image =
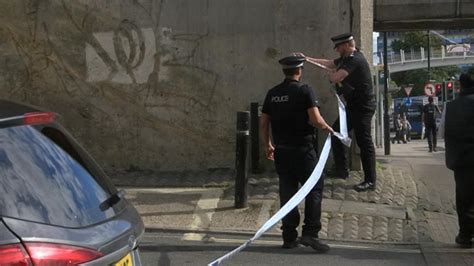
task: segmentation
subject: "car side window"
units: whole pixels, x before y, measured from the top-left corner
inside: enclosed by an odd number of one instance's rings
[[[75,160],[85,169],[90,173],[91,173],[90,169],[88,169],[87,165],[86,165],[81,157],[78,152],[67,138],[61,131],[52,127],[44,127],[41,131],[41,133],[47,137],[66,152]]]
[[[70,155],[71,151],[70,147],[76,147],[75,143],[71,140],[67,134],[61,131],[64,135],[62,140],[70,140],[61,144],[64,148],[49,138],[53,134],[57,137],[62,135],[54,131],[47,131],[48,137],[41,133],[41,128],[29,126],[17,126],[0,129],[0,196],[0,215],[13,218],[61,226],[74,227],[87,226],[108,219],[117,211],[121,209],[124,205],[117,205],[106,210],[101,209],[101,204],[107,200],[112,194],[109,188],[98,181],[106,178],[97,178],[89,173],[79,162]],[[83,156],[82,152],[78,146],[76,154]],[[70,154],[64,150],[69,149]],[[84,162],[89,163],[85,157]]]
[[[46,126],[39,130],[43,135],[52,141],[70,156],[86,170],[99,184],[111,194],[117,193],[115,188],[109,179],[105,178],[101,171],[97,172],[89,162],[83,156],[84,154],[80,152],[66,134],[65,134],[60,130],[54,127]]]

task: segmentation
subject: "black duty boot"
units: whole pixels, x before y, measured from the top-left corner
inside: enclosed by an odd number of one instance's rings
[[[290,249],[298,247],[298,241],[296,240],[292,241],[284,241],[283,246],[282,244],[282,248],[286,249]]]
[[[369,182],[363,181],[365,182],[363,182],[359,184],[354,186],[354,190],[358,191],[356,192],[361,192],[369,190],[375,190],[375,183]]]
[[[464,236],[460,234],[458,234],[455,239],[455,242],[462,248],[472,248],[472,242],[470,237]]]
[[[309,246],[314,249],[314,250],[319,252],[322,253],[328,252],[330,249],[330,247],[326,244],[322,242],[317,238],[309,236],[302,236],[300,242],[301,244],[305,246]]]

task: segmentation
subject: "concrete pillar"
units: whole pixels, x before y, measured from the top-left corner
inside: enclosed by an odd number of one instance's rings
[[[374,64],[373,63],[372,52],[373,54],[373,36],[373,0],[350,0],[352,17],[351,20],[351,32],[353,33],[356,40],[357,47],[363,52],[370,65]],[[360,159],[360,151],[357,145],[353,145],[351,149],[351,170],[362,170]],[[375,122],[372,122],[372,136],[375,136]],[[352,134],[353,139],[355,144],[355,136],[356,135]]]

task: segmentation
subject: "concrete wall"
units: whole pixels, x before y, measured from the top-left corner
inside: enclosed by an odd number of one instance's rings
[[[262,102],[266,91],[283,79],[277,60],[291,51],[301,51],[312,56],[335,57],[329,37],[349,30],[356,25],[351,19],[351,1],[263,0],[80,0],[71,1],[49,0],[0,0],[0,67],[1,97],[39,105],[62,114],[61,121],[107,169],[129,169],[182,170],[217,168],[234,168],[235,111],[247,110],[251,101]],[[335,102],[329,91],[330,86],[322,70],[307,66],[304,80],[314,86],[323,106],[322,111],[331,121],[337,115]],[[372,32],[359,31],[367,46]]]

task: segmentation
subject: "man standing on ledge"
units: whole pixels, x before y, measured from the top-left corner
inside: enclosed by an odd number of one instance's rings
[[[310,176],[316,165],[318,160],[313,144],[314,125],[330,133],[334,132],[320,114],[318,101],[311,87],[300,82],[303,65],[305,58],[300,56],[289,56],[278,61],[282,66],[285,77],[284,81],[270,90],[267,94],[264,103],[260,120],[260,131],[263,142],[266,146],[267,158],[274,161],[276,170],[279,176],[279,193],[281,206],[285,205],[298,190],[300,184],[304,184]],[[324,182],[322,177],[305,198],[305,208],[304,223],[300,243],[305,246],[310,246],[318,252],[325,252],[329,250],[329,246],[321,242],[318,238],[318,234],[321,228],[321,207],[323,187]],[[282,219],[283,248],[294,248],[298,246],[298,235],[297,228],[300,222],[300,215],[297,206]],[[271,126],[273,143],[270,138],[269,129],[270,124]]]
[[[371,130],[372,118],[375,112],[376,104],[374,98],[371,73],[369,65],[364,56],[356,47],[353,35],[349,33],[345,33],[331,38],[334,44],[335,51],[339,53],[340,57],[334,60],[306,57],[307,61],[312,61],[325,66],[330,69],[329,78],[332,84],[337,84],[337,93],[345,99],[346,103],[348,130],[354,129],[355,137],[361,153],[361,159],[364,172],[364,181],[353,188],[359,192],[369,190],[374,190],[376,185],[375,150],[371,134]],[[337,177],[345,179],[349,177],[348,162],[348,149],[342,144],[338,138],[332,136],[333,152],[336,168],[336,173]],[[339,131],[339,117],[333,125],[334,131]]]

